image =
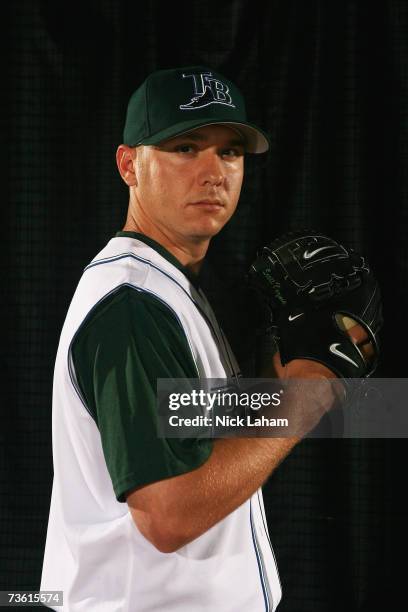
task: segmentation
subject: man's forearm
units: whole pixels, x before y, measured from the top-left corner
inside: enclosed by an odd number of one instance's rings
[[[138,490],[127,498],[131,511],[139,530],[163,552],[171,552],[193,540],[217,523],[247,500],[266,480],[306,432],[314,427],[323,415],[331,406],[334,400],[334,395],[326,379],[333,375],[317,367],[303,374],[306,378],[316,378],[316,392],[313,398],[298,395],[286,400],[291,406],[296,402],[296,410],[303,435],[284,438],[237,438],[216,440],[210,457],[202,466],[188,473],[143,487],[142,496]],[[302,374],[300,370],[295,373],[299,378]]]
[[[210,457],[202,466],[190,472],[143,487],[143,499],[137,500],[138,491],[131,494],[127,500],[134,519],[140,531],[148,539],[162,552],[172,552],[201,535],[246,501],[265,481],[271,473],[289,453],[300,438],[235,438],[216,440]]]

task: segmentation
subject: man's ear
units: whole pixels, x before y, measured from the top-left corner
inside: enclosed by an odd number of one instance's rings
[[[119,172],[121,176],[124,181],[129,187],[137,185],[137,181],[134,168],[134,161],[136,158],[136,148],[121,144],[118,148],[116,152],[116,160]]]

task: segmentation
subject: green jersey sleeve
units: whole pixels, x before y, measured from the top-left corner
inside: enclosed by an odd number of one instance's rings
[[[126,501],[126,492],[134,488],[191,471],[201,465],[211,455],[212,441],[208,439],[160,439],[157,434],[156,378],[196,378],[198,374],[184,330],[173,312],[156,297],[128,286],[123,286],[100,302],[87,317],[79,329],[72,343],[72,360],[79,387],[88,409],[99,429],[105,459],[116,497],[121,502]]]

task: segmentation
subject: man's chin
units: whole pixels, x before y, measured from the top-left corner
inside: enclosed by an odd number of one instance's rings
[[[200,207],[201,206],[192,206],[187,208],[185,216],[186,226],[194,230],[196,235],[206,235],[210,237],[216,235],[230,219],[232,215],[231,211],[226,207],[216,207],[214,210]]]
[[[203,242],[211,240],[213,237],[219,233],[224,225],[217,224],[209,227],[203,227],[191,228],[191,231],[189,233],[192,240],[196,242]]]

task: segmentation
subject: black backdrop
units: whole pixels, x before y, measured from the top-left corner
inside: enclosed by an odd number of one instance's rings
[[[124,223],[128,195],[115,168],[114,153],[120,140],[128,94],[154,69],[193,64],[210,65],[237,82],[246,95],[249,117],[271,133],[274,149],[267,155],[248,159],[245,185],[236,217],[212,244],[202,279],[246,374],[253,368],[253,330],[239,284],[257,246],[287,230],[312,226],[365,253],[379,277],[384,296],[383,359],[379,376],[406,376],[403,320],[407,309],[407,203],[408,5],[404,0],[383,2],[275,0],[265,4],[247,1],[162,3],[156,0],[134,1],[30,2],[22,0],[9,9],[7,53],[3,56],[2,121],[5,131],[3,163],[8,180],[3,182],[2,317],[2,420],[0,434],[0,589],[38,589],[52,480],[51,431],[51,396],[53,365],[60,331],[71,296],[84,266]],[[404,584],[404,440],[304,440],[270,479],[264,489],[268,519],[284,589],[281,612],[396,609]]]

